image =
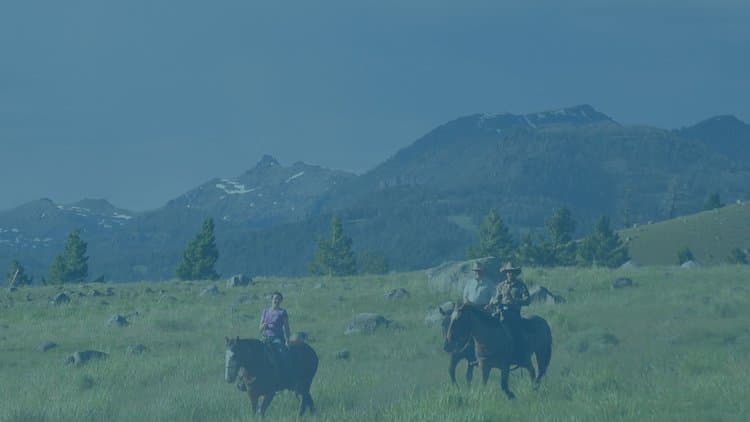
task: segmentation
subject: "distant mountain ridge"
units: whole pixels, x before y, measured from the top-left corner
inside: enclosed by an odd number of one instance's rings
[[[607,214],[616,227],[661,220],[699,211],[709,193],[717,192],[729,202],[744,196],[750,186],[750,169],[737,148],[750,139],[745,137],[746,123],[721,116],[678,131],[639,126],[624,126],[588,105],[528,114],[478,114],[457,118],[432,130],[373,169],[359,176],[299,162],[283,167],[272,156],[264,156],[254,167],[234,178],[216,178],[186,192],[159,209],[138,214],[120,210],[105,201],[87,201],[62,207],[47,200],[36,201],[0,214],[0,262],[18,257],[36,272],[44,272],[69,231],[80,226],[90,244],[92,272],[120,280],[171,278],[187,241],[195,235],[203,218],[214,217],[220,253],[219,271],[272,275],[297,275],[305,273],[314,252],[315,240],[327,233],[331,214],[343,217],[346,232],[353,238],[355,249],[385,255],[395,270],[409,270],[433,266],[445,260],[465,258],[466,247],[476,239],[476,229],[489,210],[494,208],[515,233],[540,233],[555,207],[568,207],[578,222],[579,234],[585,233],[596,218]]]

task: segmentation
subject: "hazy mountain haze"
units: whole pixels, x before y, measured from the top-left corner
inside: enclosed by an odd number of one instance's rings
[[[47,196],[62,204],[86,198],[105,198],[118,207],[134,210],[153,209],[213,177],[232,177],[254,166],[265,153],[288,165],[297,161],[360,173],[369,170],[438,125],[462,115],[485,112],[529,113],[588,103],[621,123],[680,128],[717,115],[731,114],[750,122],[750,28],[750,3],[737,1],[601,2],[574,0],[561,9],[558,2],[503,3],[486,1],[462,2],[287,2],[276,4],[243,1],[197,2],[130,1],[121,3],[32,1],[0,3],[0,181],[0,210]]]

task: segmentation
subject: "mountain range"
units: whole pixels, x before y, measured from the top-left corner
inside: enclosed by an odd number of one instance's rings
[[[479,114],[462,117],[439,126],[366,173],[359,175],[298,162],[286,167],[270,156],[264,156],[256,166],[232,179],[212,179],[150,212],[136,213],[118,208],[104,200],[88,199],[64,206],[42,198],[0,213],[0,263],[18,259],[33,274],[44,275],[54,256],[60,252],[67,233],[78,227],[89,246],[91,274],[118,281],[172,278],[186,243],[196,234],[203,219],[211,216],[216,224],[216,237],[220,252],[218,272],[272,275],[297,275],[305,273],[314,253],[316,239],[326,235],[332,214],[342,217],[346,233],[353,238],[355,250],[385,256],[394,270],[413,270],[464,257],[467,247],[476,240],[476,228],[490,210],[494,208],[515,233],[542,233],[545,219],[558,207],[569,207],[577,221],[579,234],[585,233],[596,218],[607,214],[618,228],[700,211],[708,194],[719,193],[726,201],[745,197],[750,185],[750,126],[732,116],[718,116],[685,128],[670,130],[652,127],[622,125],[587,104],[563,109],[529,114]]]

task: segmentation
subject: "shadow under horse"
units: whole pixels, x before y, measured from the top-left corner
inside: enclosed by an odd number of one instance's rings
[[[467,384],[471,384],[474,369],[477,365],[474,343],[469,337],[465,344],[456,348],[456,350],[450,352],[449,375],[452,383],[457,385],[455,372],[458,364],[463,360],[467,360],[467,368],[465,376]],[[451,320],[452,311],[445,311],[441,308],[438,309],[443,318],[441,324],[443,337],[446,338]]]
[[[522,356],[515,357],[515,346],[512,336],[500,320],[492,316],[479,306],[468,303],[456,308],[452,315],[445,341],[444,349],[448,352],[454,352],[464,345],[466,341],[473,339],[484,385],[487,383],[491,369],[498,368],[501,372],[501,389],[510,400],[516,397],[507,386],[511,364],[515,364],[528,370],[534,389],[537,389],[550,363],[552,350],[552,337],[550,328],[546,320],[537,316],[522,319],[523,329],[526,338],[525,351]],[[533,366],[531,356],[535,357],[537,369]]]
[[[238,337],[234,339],[226,338],[225,380],[231,384],[239,377],[245,385],[252,407],[253,414],[258,413],[264,415],[276,393],[287,389],[293,391],[301,399],[299,411],[299,415],[303,415],[307,409],[313,414],[315,409],[312,397],[310,393],[310,388],[318,367],[318,357],[314,350],[306,343],[302,341],[290,341],[287,360],[288,370],[288,376],[284,377],[278,367],[275,365],[268,346],[258,339],[242,339]],[[259,397],[263,397],[262,404],[258,407]]]

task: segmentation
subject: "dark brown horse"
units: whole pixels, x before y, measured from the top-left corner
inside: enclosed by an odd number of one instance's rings
[[[259,412],[264,415],[276,392],[286,389],[294,391],[301,399],[299,415],[303,415],[308,408],[312,414],[315,410],[310,388],[318,366],[318,356],[308,344],[301,341],[290,341],[288,353],[288,379],[284,379],[278,368],[274,364],[270,348],[260,340],[254,339],[242,339],[238,337],[234,339],[226,338],[225,380],[232,384],[239,375],[245,386],[252,405],[253,414]],[[261,396],[265,398],[258,410],[258,401]]]
[[[466,381],[469,385],[473,378],[473,371],[477,364],[474,343],[469,337],[463,347],[457,347],[456,350],[450,353],[449,374],[452,383],[456,385],[456,376],[455,374],[457,365],[463,360],[467,361]],[[452,311],[445,311],[441,308],[438,309],[443,318],[441,322],[441,326],[444,338],[448,336],[447,335],[451,320]]]
[[[498,368],[501,372],[501,388],[510,400],[516,397],[508,388],[508,379],[511,365],[515,364],[528,370],[533,386],[537,388],[549,365],[551,357],[552,339],[550,327],[543,318],[536,316],[523,320],[523,328],[526,338],[525,353],[518,360],[514,355],[514,344],[509,330],[499,320],[488,313],[482,308],[472,304],[463,304],[454,310],[446,337],[444,349],[449,352],[455,351],[471,338],[474,342],[477,356],[484,383],[486,384],[492,368]],[[534,354],[538,371],[534,368],[531,358]]]

